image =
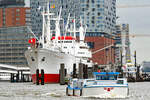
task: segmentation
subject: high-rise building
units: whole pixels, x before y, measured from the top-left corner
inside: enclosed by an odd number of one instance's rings
[[[30,0],[31,14],[31,23],[32,31],[39,36],[40,34],[41,36],[42,30],[42,18],[41,11],[47,7],[48,1],[50,5],[49,4],[50,12],[51,12],[55,14],[57,17],[59,10],[60,12],[60,8],[62,8],[61,16],[64,20],[64,24],[66,22],[69,14],[70,12],[70,17],[74,17],[79,20],[76,20],[77,23],[79,23],[80,15],[79,17],[80,13],[80,0]],[[52,30],[55,28],[51,29]]]
[[[97,65],[101,65],[105,66],[114,64],[115,61],[113,60],[115,59],[114,54],[114,48],[113,43],[114,45],[114,40],[112,34],[116,33],[115,32],[116,18],[116,0],[81,0],[81,14],[83,21],[87,26],[86,40],[90,47],[92,47],[91,49],[93,53],[92,58],[93,62],[95,62],[99,64]]]
[[[31,16],[32,30],[37,32],[34,33],[38,33],[40,34],[42,29],[38,27],[40,26],[42,22],[42,18],[41,13],[38,8],[42,8],[47,6],[47,2],[50,2],[50,11],[55,13],[56,14],[57,14],[61,6],[62,8],[62,16],[66,21],[70,12],[70,17],[74,17],[77,19],[77,23],[80,18],[81,17],[85,25],[86,23],[87,27],[87,32],[97,32],[99,33],[91,33],[87,34],[87,36],[92,35],[97,35],[97,37],[100,33],[99,32],[101,32],[111,34],[115,32],[116,18],[116,0],[35,0],[31,0],[30,7],[31,5],[31,12],[32,12]]]
[[[84,22],[85,24],[86,22],[87,28],[88,26],[87,32],[102,32],[110,34],[115,32],[116,18],[116,0],[81,0],[81,15]]]
[[[0,18],[1,22],[0,27],[8,27],[21,26],[30,25],[30,8],[21,7],[17,7],[13,6],[15,7],[0,7],[0,13],[1,17]]]
[[[115,46],[116,44],[115,48],[116,46],[115,53],[115,59],[116,63],[120,62],[121,60],[121,52],[123,56],[123,62],[124,64],[130,62],[131,62],[130,46],[129,33],[129,24],[119,24],[121,25],[116,25],[116,32],[115,36],[116,34],[115,41]]]
[[[92,59],[93,61],[98,63],[99,64],[110,64],[114,63],[114,50],[113,46],[105,49],[102,48],[106,48],[104,47],[111,45],[115,42],[114,41],[111,35],[114,33],[115,33],[116,17],[116,0],[31,0],[30,7],[31,5],[31,13],[32,11],[31,18],[31,24],[33,32],[38,34],[39,36],[42,32],[42,17],[38,8],[43,8],[43,6],[47,7],[47,2],[51,1],[50,2],[50,11],[56,13],[56,16],[60,8],[61,6],[62,8],[62,16],[64,20],[64,24],[67,19],[70,12],[70,17],[71,17],[75,18],[77,23],[77,27],[79,27],[79,21],[81,16],[81,18],[83,23],[87,26],[86,39],[86,40],[94,53],[97,49],[98,50],[100,51],[96,54],[93,54],[93,58]],[[103,49],[104,50],[99,50],[99,49]]]
[[[24,6],[25,4],[24,0],[0,0],[0,6],[4,6],[2,7],[6,6],[4,7],[9,6],[9,7],[12,6]]]
[[[56,14],[57,16],[58,13],[57,12],[59,11],[60,5],[61,0],[30,0],[30,4],[31,12],[32,12],[31,15],[31,27],[33,32],[38,36],[40,36],[42,32],[42,21],[43,23],[42,18],[41,12],[45,10],[46,10],[46,8],[48,3],[48,1],[50,5],[48,5],[50,9],[50,11]]]
[[[30,8],[24,7],[25,3],[24,4],[24,0],[0,0],[0,63],[12,65],[19,66],[27,66],[27,62],[25,58],[24,53],[27,49],[28,45],[28,40],[31,34],[30,33],[27,28],[27,26],[30,26]]]

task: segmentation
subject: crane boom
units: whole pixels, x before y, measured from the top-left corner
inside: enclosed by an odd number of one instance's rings
[[[104,50],[113,46],[115,45],[113,44],[110,45],[105,47],[97,50],[91,53],[94,54],[100,51]]]
[[[150,4],[146,5],[119,5],[115,6],[118,8],[139,8],[146,7],[150,7]]]

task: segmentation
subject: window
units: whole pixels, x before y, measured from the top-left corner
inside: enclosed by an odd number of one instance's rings
[[[16,9],[16,12],[20,12],[20,9]]]
[[[20,20],[20,18],[16,18],[16,20]]]
[[[87,42],[88,45],[90,49],[93,49],[94,47],[94,42]]]
[[[92,11],[95,11],[95,8],[92,8]]]
[[[97,4],[97,8],[100,8],[100,4]]]
[[[102,14],[99,12],[96,14],[99,16]]]
[[[93,24],[95,24],[95,21],[93,20],[90,22]]]
[[[92,0],[92,3],[94,3],[94,0]]]

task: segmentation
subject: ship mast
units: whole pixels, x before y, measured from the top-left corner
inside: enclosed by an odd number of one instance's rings
[[[47,36],[47,43],[49,41],[50,43],[51,39],[50,28],[50,17],[51,13],[50,15],[49,5],[49,1],[47,4],[47,29],[46,27],[47,33],[46,32]]]
[[[66,26],[65,27],[65,35],[63,36],[66,36],[68,31],[68,27],[70,18],[70,13],[69,13]]]
[[[79,30],[80,36],[80,41],[83,42],[84,42],[86,32],[86,28],[83,28],[83,26],[82,21],[80,16],[80,26]]]
[[[76,21],[74,17],[74,32],[73,37],[76,38]]]
[[[43,21],[42,26],[43,24],[42,33],[42,39],[41,37],[42,41],[42,44],[44,44],[45,34],[45,14],[44,16],[45,11],[43,7],[43,10],[42,15]]]
[[[52,34],[50,32],[50,17],[55,14],[51,13],[50,14],[49,2],[47,3],[46,12],[44,6],[43,9],[42,15],[43,21],[42,34],[41,41],[43,45],[43,47],[45,47],[47,43],[48,44],[52,43],[51,42]],[[48,46],[49,45],[47,45],[47,46]]]
[[[61,36],[60,31],[60,26],[59,22],[60,24],[61,14],[62,8],[60,8],[60,10],[58,18],[56,20],[56,33],[55,36],[57,41],[58,39],[58,37]]]

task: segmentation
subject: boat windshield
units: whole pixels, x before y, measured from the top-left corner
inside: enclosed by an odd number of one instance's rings
[[[117,75],[96,75],[96,80],[117,80]]]

